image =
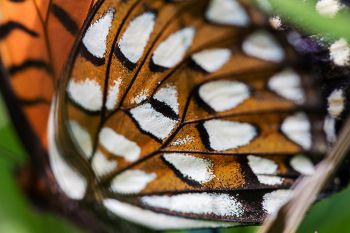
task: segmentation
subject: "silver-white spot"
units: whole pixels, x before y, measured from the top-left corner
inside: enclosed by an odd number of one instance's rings
[[[87,79],[83,81],[76,81],[72,78],[69,82],[68,87],[68,93],[70,98],[77,104],[83,108],[90,111],[100,111],[102,107],[103,101],[103,94],[101,88],[101,86],[96,81]]]
[[[313,164],[310,159],[303,155],[296,155],[295,157],[294,155],[290,162],[291,167],[295,170],[304,175],[311,175],[315,172],[315,168]]]
[[[203,125],[207,132],[209,136],[209,142],[212,149],[220,151],[225,150],[234,149],[248,144],[254,139],[257,134],[255,127],[250,124],[231,121],[221,120],[208,120]]]
[[[323,16],[334,17],[338,12],[340,10],[344,7],[343,6],[339,0],[318,0],[316,4],[316,9],[319,14]]]
[[[176,32],[170,35],[168,38],[161,42],[154,52],[152,56],[152,61],[153,59],[154,64],[167,68],[171,68],[178,64],[183,58],[187,50],[192,43],[195,33],[195,28],[187,27]]]
[[[86,158],[90,158],[92,154],[92,140],[90,135],[88,131],[79,125],[78,122],[71,120],[69,121],[69,125],[72,135],[72,137],[78,147],[84,153],[82,153],[85,157]]]
[[[102,176],[107,174],[114,170],[117,166],[117,162],[113,160],[109,160],[99,151],[97,151],[94,155],[93,159],[92,160],[92,167],[94,171],[97,176]]]
[[[177,170],[185,177],[189,179],[197,182],[201,184],[207,183],[212,180],[215,176],[213,170],[213,162],[208,159],[199,158],[188,154],[180,154],[174,153],[172,154],[163,154],[163,158]]]
[[[277,170],[278,166],[274,161],[269,159],[252,155],[249,155],[248,158],[248,163],[255,175],[256,174],[275,174]]]
[[[341,38],[333,43],[329,48],[330,56],[331,59],[334,63],[335,64],[339,66],[346,66],[350,65],[350,46],[347,41],[343,38]]]
[[[172,142],[171,145],[174,146],[186,145],[187,144],[193,142],[193,137],[192,137],[188,135],[187,135],[183,138],[179,138]]]
[[[309,120],[305,113],[300,112],[286,118],[283,122],[281,126],[281,129],[284,134],[291,140],[301,146],[303,149],[308,150],[311,148],[312,142],[311,129],[311,125]]]
[[[250,56],[252,56],[261,59],[273,62],[280,62],[284,59],[285,55],[283,49],[272,35],[265,31],[257,31],[249,36],[243,43],[242,48],[244,52]]]
[[[229,60],[231,56],[231,51],[228,49],[222,48],[218,48],[220,49],[209,49],[201,51],[192,55],[192,57],[193,61],[203,69],[208,72],[214,72],[218,70],[226,64]]]
[[[226,80],[219,80],[215,81],[209,82],[200,86],[199,91],[199,95],[204,102],[217,112],[227,111],[237,106],[250,97],[249,87],[245,84],[241,82]]]
[[[282,24],[283,26],[281,18],[278,16],[274,16],[269,18],[269,22],[272,27],[277,30],[281,30],[282,28]]]
[[[110,11],[109,9],[105,15],[104,15],[90,26],[86,32],[82,40],[83,43],[88,51],[93,55],[98,58],[103,58],[106,52],[106,40],[110,29],[112,24],[112,22],[114,15],[114,10],[110,9]]]
[[[134,19],[131,22],[118,43],[120,50],[127,59],[133,63],[137,63],[144,51],[145,46],[146,46],[154,27],[155,23],[155,17],[154,13],[147,12],[138,16]]]
[[[85,195],[87,186],[87,181],[85,177],[80,174],[67,163],[62,156],[59,151],[56,144],[55,139],[55,133],[54,112],[53,107],[51,107],[50,115],[49,120],[48,137],[49,157],[50,165],[53,172],[55,178],[58,184],[61,189],[69,198],[78,200],[82,199]]]
[[[298,104],[303,104],[305,101],[305,96],[304,92],[302,88],[301,80],[300,76],[293,70],[291,69],[287,69],[283,71],[274,75],[269,79],[268,83],[268,87],[279,95],[285,98],[293,101]]]
[[[260,183],[268,185],[277,185],[282,184],[284,179],[280,177],[271,175],[276,174],[278,166],[274,161],[269,159],[251,155],[249,155],[248,158],[248,163],[250,167],[254,173],[257,177]]]
[[[108,110],[112,110],[116,107],[118,98],[120,85],[121,83],[121,79],[116,79],[118,80],[114,80],[113,85],[109,87],[107,97],[106,103],[106,107]]]
[[[157,91],[153,97],[155,99],[166,104],[177,114],[179,113],[179,112],[178,93],[175,86],[168,85],[168,86],[162,88]]]
[[[263,207],[265,211],[269,214],[275,214],[281,206],[282,206],[290,199],[292,195],[292,191],[290,190],[278,190],[271,192],[264,195],[263,200]]]
[[[345,102],[346,102],[345,100],[344,93],[342,89],[336,89],[332,91],[332,92],[328,97],[327,99],[328,103],[328,107],[327,109],[329,114],[334,118],[338,118],[344,110]]]
[[[337,139],[336,126],[336,120],[328,115],[325,118],[324,122],[323,129],[326,135],[326,138],[329,143],[335,143],[336,139]]]
[[[145,226],[152,229],[159,230],[181,229],[200,228],[228,227],[237,225],[237,223],[218,221],[197,220],[167,215],[155,212],[141,208],[125,203],[119,201],[114,199],[105,199],[103,202],[104,206],[112,212],[117,215],[132,222]]]
[[[141,150],[139,146],[135,142],[128,139],[124,136],[114,131],[113,129],[104,127],[101,131],[99,135],[99,140],[102,146],[115,156],[120,156],[124,158],[126,160],[130,162],[136,161],[140,156]]]
[[[115,192],[125,194],[135,194],[141,192],[150,182],[154,180],[157,176],[155,173],[147,173],[141,170],[128,170],[124,172],[123,172],[114,178],[111,183],[111,189]]]
[[[246,26],[249,24],[250,20],[245,10],[240,4],[237,0],[211,0],[209,6],[209,7],[206,13],[206,18],[211,21],[215,23],[231,25],[238,26]]]
[[[148,92],[147,90],[143,90],[139,93],[132,99],[133,103],[137,104],[141,103],[141,102],[146,100],[148,96]]]
[[[171,119],[156,111],[148,102],[144,104],[130,110],[130,112],[132,116],[137,122],[142,130],[143,130],[150,133],[159,139],[163,140],[168,137],[177,124],[177,121]]]
[[[146,196],[141,198],[141,201],[146,205],[158,208],[167,209],[173,211],[184,213],[199,214],[212,214],[220,216],[233,216],[237,217],[241,216],[244,212],[243,205],[234,197],[227,194],[207,193],[187,193],[183,194],[179,194],[170,196]]]
[[[257,175],[258,180],[261,184],[270,185],[278,185],[282,184],[284,180],[283,178],[278,176],[264,175]]]

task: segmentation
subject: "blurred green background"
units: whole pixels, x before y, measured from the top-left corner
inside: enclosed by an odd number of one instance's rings
[[[15,169],[21,166],[27,158],[20,144],[5,110],[2,100],[0,98],[0,233],[31,233],[50,232],[71,233],[82,232],[66,221],[56,216],[46,213],[42,213],[36,210],[26,199],[25,195],[21,193],[16,183],[14,173]],[[305,30],[311,33],[325,33],[335,38],[344,37],[350,40],[350,16],[345,14],[340,14],[331,20],[321,17],[314,12],[314,0],[303,2],[304,6],[300,6],[301,1],[277,0],[270,0],[271,6],[281,14],[288,17],[292,23],[297,24]],[[350,232],[350,187],[341,192],[314,205],[304,220],[299,230],[300,233],[323,233]],[[223,233],[247,233],[256,232],[257,227],[241,227],[232,229],[224,229],[219,232]],[[206,233],[211,231],[192,231],[192,233]],[[308,22],[307,25],[302,22]]]

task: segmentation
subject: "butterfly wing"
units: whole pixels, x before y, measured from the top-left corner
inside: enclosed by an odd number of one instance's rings
[[[264,25],[264,16],[243,2],[220,0],[205,1],[101,1],[91,14],[76,47],[59,91],[56,105],[51,115],[50,152],[51,164],[56,178],[64,192],[73,199],[93,200],[116,215],[136,223],[158,229],[227,226],[258,223],[288,197],[288,189],[300,174],[308,175],[314,171],[314,164],[327,149],[323,131],[323,114],[320,110],[319,98],[310,74],[298,67],[298,58],[285,39],[271,32]]]
[[[25,112],[25,116],[34,132],[40,139],[44,147],[46,147],[47,139],[47,124],[50,106],[57,80],[61,73],[62,67],[65,62],[87,14],[93,3],[90,1],[80,1],[75,3],[60,0],[54,1],[15,1],[8,0],[0,2],[1,16],[1,23],[0,52],[3,65],[7,71],[8,81],[4,76],[2,82],[8,82],[17,102],[9,103],[10,108],[19,108]],[[22,129],[18,129],[21,135]]]

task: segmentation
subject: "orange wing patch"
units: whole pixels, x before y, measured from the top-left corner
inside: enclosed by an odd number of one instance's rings
[[[66,1],[53,1],[52,3],[36,0],[38,1],[2,1],[0,4],[2,10],[1,15],[1,27],[0,50],[2,62],[7,69],[11,80],[11,85],[15,95],[27,116],[32,127],[45,146],[46,146],[46,135],[49,110],[55,87],[55,81],[61,73],[62,66],[66,61],[74,40],[87,14],[91,3],[88,1],[83,1],[73,4]],[[68,20],[76,29],[76,34],[70,35],[65,24]],[[68,9],[73,6],[80,11]],[[23,12],[27,13],[23,17]],[[65,16],[64,20],[61,16]]]

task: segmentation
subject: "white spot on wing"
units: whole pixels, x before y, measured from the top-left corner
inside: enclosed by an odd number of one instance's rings
[[[72,78],[69,82],[68,87],[68,93],[71,99],[80,106],[85,109],[91,111],[100,111],[102,107],[103,100],[103,96],[100,85],[96,82],[97,81],[87,79],[83,81],[76,81]]]
[[[126,160],[130,162],[136,161],[139,158],[141,150],[139,146],[134,142],[126,138],[126,137],[115,132],[113,129],[104,127],[101,131],[99,135],[99,140],[103,147],[113,154],[117,156],[121,156],[122,157]]]
[[[137,121],[142,130],[143,130],[150,133],[156,137],[162,140],[163,140],[167,137],[168,137],[171,132],[175,127],[177,123],[177,121],[171,119],[158,112],[148,103],[146,103],[130,110],[130,114],[131,113],[133,118]]]
[[[92,167],[94,171],[97,176],[102,176],[107,174],[117,167],[117,162],[113,160],[109,160],[99,151],[97,151],[94,156],[92,160]]]
[[[107,36],[111,27],[114,14],[114,10],[109,9],[107,13],[91,25],[90,26],[86,32],[82,40],[83,43],[89,52],[93,55],[98,58],[103,58],[105,54],[106,50],[106,42]]]
[[[311,131],[311,125],[309,120],[305,113],[300,112],[286,118],[283,122],[281,126],[281,129],[284,134],[291,140],[300,145],[303,149],[307,150],[311,148],[312,143],[311,134],[310,129]]]
[[[316,4],[316,9],[319,14],[323,16],[325,16],[334,17],[338,12],[338,11],[342,9],[343,7],[339,0],[318,0]]]
[[[251,155],[249,155],[248,158],[248,163],[250,167],[254,173],[257,177],[260,183],[268,185],[278,185],[283,183],[283,178],[277,176],[273,176],[271,175],[276,174],[278,166],[274,161],[269,159]]]
[[[343,89],[336,89],[332,91],[332,92],[328,97],[327,99],[328,103],[328,107],[327,109],[329,114],[334,118],[338,118],[344,110],[345,101]]]
[[[226,111],[233,108],[237,106],[245,100],[249,98],[250,94],[249,87],[243,83],[235,81],[223,80],[217,80],[219,81],[214,81],[203,84],[199,89],[199,95],[204,102],[217,112]]]
[[[273,214],[277,212],[279,208],[283,205],[291,198],[292,192],[291,190],[278,190],[271,192],[264,195],[263,200],[263,207],[265,211],[269,214]]]
[[[209,49],[201,51],[192,55],[192,58],[196,64],[200,66],[203,69],[208,72],[214,72],[218,70],[228,62],[231,56],[231,52],[229,49],[225,49],[221,48],[223,49]]]
[[[178,93],[175,86],[171,86],[169,85],[157,91],[155,95],[152,97],[155,99],[166,104],[177,114],[179,113],[179,112]]]
[[[183,58],[187,50],[190,46],[192,42],[193,38],[195,34],[195,28],[187,27],[176,32],[171,35],[166,39],[162,42],[159,45],[152,55],[152,59],[154,64],[167,68],[171,68],[178,64]]]
[[[113,110],[115,107],[117,103],[119,91],[120,83],[121,83],[121,79],[117,79],[119,80],[115,80],[112,86],[109,87],[107,97],[106,104],[106,108],[109,110]]]
[[[333,117],[327,116],[326,117],[324,121],[323,129],[326,135],[327,141],[331,143],[334,143],[336,140],[337,139],[336,128],[335,123],[336,125],[336,121]]]
[[[70,198],[79,200],[83,198],[85,194],[87,186],[87,180],[75,170],[63,159],[61,154],[60,154],[55,141],[55,136],[54,111],[52,106],[49,119],[48,137],[49,157],[50,165],[56,180],[59,186],[64,193]]]
[[[152,229],[159,230],[182,229],[196,228],[200,228],[227,227],[236,225],[236,223],[226,222],[220,222],[200,220],[196,220],[174,216],[167,215],[158,213],[148,210],[143,209],[114,199],[105,199],[103,202],[104,206],[112,212],[117,215],[132,222],[145,226]]]
[[[133,63],[137,63],[144,51],[144,49],[149,39],[154,27],[155,21],[155,17],[154,13],[146,12],[132,20],[128,27],[124,33],[118,44],[120,50],[127,59]]]
[[[280,177],[276,176],[266,175],[257,175],[258,181],[263,184],[268,185],[278,185],[282,184],[284,179]]]
[[[339,66],[346,66],[350,65],[350,46],[347,41],[343,38],[341,38],[332,44],[329,49],[330,53],[330,57],[331,59],[334,63],[335,64]]]
[[[250,124],[231,121],[219,120],[208,120],[203,125],[207,132],[209,136],[209,142],[212,149],[220,151],[224,150],[233,149],[249,144],[254,138],[257,134],[255,127]]]
[[[154,180],[157,176],[155,173],[147,173],[143,171],[139,170],[127,170],[114,178],[111,183],[111,188],[114,192],[126,194],[135,194],[141,192],[147,185],[149,183]]]
[[[310,160],[310,159],[303,155],[296,155],[291,159],[290,164],[294,170],[295,170],[304,175],[311,175],[315,172],[315,168],[313,164]]]
[[[294,71],[290,69],[287,69],[283,71],[272,76],[268,82],[268,87],[275,92],[281,96],[285,98],[293,101],[298,104],[303,104],[305,101],[305,95],[301,85],[301,80],[299,75]]]
[[[193,137],[192,137],[188,135],[187,134],[185,138],[179,138],[171,143],[171,145],[176,146],[188,144],[188,143],[193,142]]]
[[[145,90],[142,91],[136,95],[133,99],[133,102],[136,104],[138,104],[147,99],[147,94],[149,93]]]
[[[88,131],[80,126],[76,121],[70,120],[69,122],[69,126],[72,133],[72,135],[76,144],[81,150],[86,158],[90,158],[92,154],[92,142],[91,137]]]
[[[176,168],[183,176],[189,179],[197,182],[201,184],[203,184],[212,180],[215,176],[213,172],[213,165],[211,161],[207,159],[204,159],[200,158],[187,154],[180,154],[175,153],[171,154],[164,154],[163,157],[166,161]]]
[[[269,22],[272,27],[277,30],[281,30],[283,29],[282,26],[283,25],[280,17],[278,16],[274,16],[269,18]]]
[[[248,158],[248,163],[252,170],[256,175],[259,174],[275,174],[277,170],[278,166],[274,161],[269,159],[251,155],[249,155]]]
[[[244,211],[243,206],[236,198],[227,194],[205,193],[186,193],[184,194],[180,194],[169,196],[146,196],[141,198],[141,201],[145,204],[152,207],[160,208],[183,213],[200,214],[212,214],[220,216],[233,216],[238,217],[242,215]]]
[[[237,0],[211,0],[209,7],[206,13],[206,18],[211,21],[217,23],[221,24],[225,24],[239,26],[244,26],[248,25],[250,21],[248,16],[245,10],[240,4]]]
[[[248,37],[243,43],[242,48],[244,52],[250,56],[257,57],[257,58],[273,62],[281,62],[284,58],[285,55],[282,47],[281,47],[273,36],[265,31],[257,31]]]

